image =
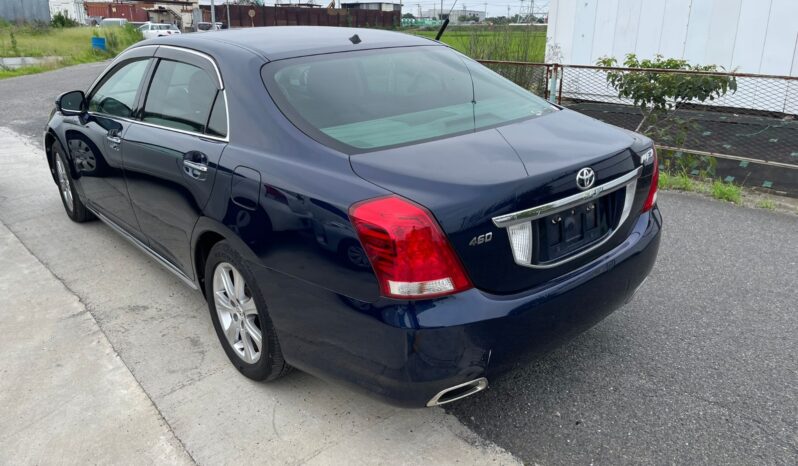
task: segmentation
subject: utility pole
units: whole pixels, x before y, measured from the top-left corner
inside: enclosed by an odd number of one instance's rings
[[[440,17],[441,20],[445,19],[443,17],[443,0],[441,0]]]
[[[215,18],[215,7],[214,0],[211,0],[211,30],[214,30],[215,28],[216,21]]]
[[[227,23],[227,27],[228,29],[231,28],[230,19],[230,15],[229,0],[226,0],[226,7]]]

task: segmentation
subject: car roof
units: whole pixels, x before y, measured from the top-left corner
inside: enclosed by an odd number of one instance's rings
[[[187,34],[177,37],[147,41],[148,45],[160,44],[185,47],[203,51],[208,42],[224,43],[245,48],[270,60],[276,60],[301,56],[368,49],[441,44],[426,38],[384,30],[339,27],[311,26],[272,26],[265,27],[225,30],[216,32],[212,35],[198,34]],[[360,41],[356,44],[350,39],[357,34]]]

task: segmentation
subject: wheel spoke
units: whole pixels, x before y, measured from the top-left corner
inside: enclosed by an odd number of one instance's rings
[[[241,336],[241,343],[242,341],[245,357],[248,362],[254,362],[256,354],[252,344],[252,341],[247,331],[242,329]]]
[[[230,344],[233,345],[237,341],[240,334],[240,324],[232,319],[229,325],[224,331],[225,334]]]
[[[229,313],[235,311],[235,307],[231,303],[227,295],[225,290],[220,290],[215,292],[217,306],[219,305],[224,308],[225,311]]]
[[[225,292],[229,298],[236,298],[234,285],[231,281],[230,272],[229,274],[230,269],[223,267],[220,271],[220,276],[222,280]]]
[[[243,323],[244,328],[245,328],[248,335],[254,342],[259,349],[262,348],[262,335],[260,329],[258,329],[254,322],[254,317],[253,319],[247,318]]]
[[[240,302],[240,306],[246,316],[257,316],[258,314],[256,306],[252,298],[247,298],[245,302]]]
[[[246,300],[245,291],[245,282],[243,277],[237,269],[233,268],[233,281],[235,296],[236,300],[240,302]]]

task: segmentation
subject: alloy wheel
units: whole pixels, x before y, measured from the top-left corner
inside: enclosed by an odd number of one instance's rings
[[[59,187],[62,196],[69,211],[73,211],[73,198],[69,178],[63,163],[62,162],[60,156],[56,160],[56,169]]]
[[[214,300],[218,319],[228,343],[240,359],[249,364],[255,364],[261,357],[263,337],[257,307],[241,273],[233,266],[225,261],[216,266],[213,276],[213,285]]]
[[[69,141],[70,151],[75,160],[75,163],[80,170],[87,172],[95,171],[97,162],[94,153],[88,144],[84,141],[80,139],[73,139]]]

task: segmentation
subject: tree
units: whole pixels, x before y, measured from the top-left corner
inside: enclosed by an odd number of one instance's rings
[[[659,72],[655,70],[672,70],[695,71],[710,73],[718,73],[724,70],[715,65],[694,66],[682,59],[665,59],[660,55],[656,55],[655,59],[638,60],[635,54],[628,54],[623,64],[627,68],[632,68],[636,70],[611,70],[607,72],[606,80],[618,93],[619,97],[632,99],[641,112],[642,118],[636,130],[650,136],[672,129],[676,126],[685,122],[677,113],[684,105],[693,102],[703,103],[723,96],[729,91],[735,92],[737,88],[736,77],[719,74],[697,74],[666,72]],[[605,57],[598,60],[597,65],[607,67],[615,67],[618,63],[615,58]]]
[[[404,13],[402,16],[403,19],[416,19],[414,15],[411,13]]]

